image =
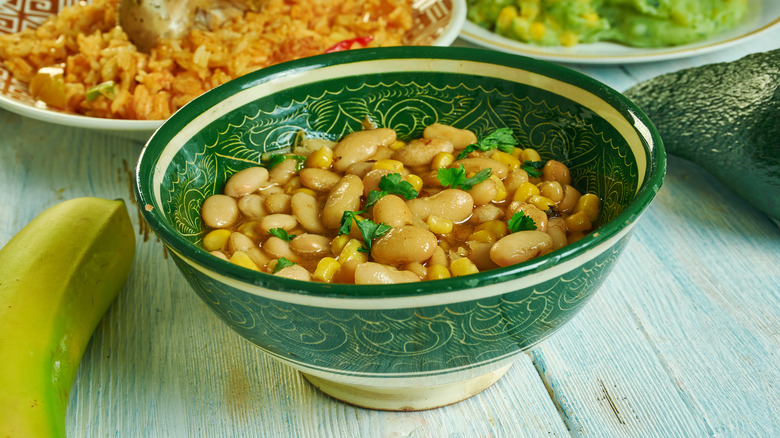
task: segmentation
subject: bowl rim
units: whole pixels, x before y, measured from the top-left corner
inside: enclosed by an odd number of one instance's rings
[[[662,185],[666,170],[666,154],[659,133],[641,109],[617,91],[596,79],[563,66],[546,61],[508,53],[465,47],[427,47],[407,46],[397,47],[357,49],[344,52],[325,54],[274,65],[228,82],[205,93],[183,107],[162,124],[147,141],[140,154],[135,170],[136,179],[134,189],[139,210],[150,227],[169,249],[178,256],[188,258],[198,266],[248,286],[256,286],[282,292],[320,297],[345,298],[393,298],[450,292],[502,283],[508,279],[517,279],[573,259],[607,242],[633,226],[641,214],[649,205]],[[578,241],[543,256],[515,265],[485,271],[467,276],[400,284],[380,285],[333,284],[288,279],[240,267],[211,255],[204,249],[196,246],[168,225],[162,214],[151,207],[153,194],[147,194],[141,187],[145,184],[151,188],[151,182],[144,182],[143,171],[153,167],[173,136],[193,118],[218,104],[228,96],[292,73],[299,74],[334,65],[370,61],[421,58],[440,60],[460,60],[502,65],[531,72],[576,85],[600,98],[617,110],[632,123],[642,144],[648,163],[644,178],[631,201],[619,215]]]

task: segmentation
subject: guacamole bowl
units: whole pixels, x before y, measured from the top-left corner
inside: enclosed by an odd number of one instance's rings
[[[665,153],[654,127],[636,106],[608,86],[566,68],[516,55],[463,48],[405,47],[356,50],[318,56],[271,67],[232,81],[197,98],[164,123],[146,143],[137,165],[136,194],[141,214],[163,243],[192,289],[225,324],[270,356],[302,372],[313,385],[335,398],[363,407],[391,410],[419,410],[448,405],[477,394],[501,378],[518,354],[536,345],[569,321],[598,289],[628,241],[639,218],[661,186],[665,170]],[[401,140],[419,137],[424,127],[436,122],[470,130],[479,135],[508,126],[523,145],[535,148],[544,160],[555,159],[569,165],[573,187],[596,194],[603,204],[593,232],[556,251],[522,263],[465,276],[400,284],[363,285],[302,281],[247,269],[214,256],[201,247],[207,231],[199,213],[205,198],[222,191],[228,177],[245,168],[258,165],[265,152],[289,150],[299,135],[334,140],[362,128],[366,120],[395,130]]]

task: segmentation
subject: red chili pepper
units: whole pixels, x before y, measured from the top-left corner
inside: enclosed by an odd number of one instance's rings
[[[349,49],[356,43],[364,47],[373,40],[373,36],[365,36],[341,41],[326,50],[325,53],[337,52]]]

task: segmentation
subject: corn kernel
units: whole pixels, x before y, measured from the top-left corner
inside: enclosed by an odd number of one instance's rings
[[[333,161],[333,151],[330,147],[322,146],[321,148],[313,152],[308,158],[306,162],[306,166],[312,168],[329,169]]]
[[[497,240],[507,235],[508,231],[507,223],[501,220],[491,220],[480,224],[475,227],[476,232],[483,230],[488,230],[494,234]]]
[[[406,143],[400,140],[396,140],[394,143],[389,146],[390,149],[394,151],[400,150],[402,148],[406,145]]]
[[[541,158],[538,152],[534,149],[530,148],[527,148],[522,150],[521,157],[523,162],[527,161],[531,161],[535,162],[537,161],[541,161]]]
[[[239,266],[253,270],[259,271],[258,267],[246,253],[242,251],[235,251],[230,258],[230,262]]]
[[[477,241],[483,243],[494,243],[497,239],[495,234],[489,229],[485,228],[474,232],[466,239],[469,241]]]
[[[293,194],[300,193],[304,193],[316,198],[317,197],[317,193],[313,190],[310,189],[306,187],[299,187],[293,191]]]
[[[455,157],[452,153],[446,152],[440,152],[435,155],[431,162],[431,169],[436,170],[441,168],[445,168],[451,164],[455,161]]]
[[[537,41],[542,39],[545,35],[546,31],[546,27],[544,23],[538,22],[533,22],[530,27],[531,38]]]
[[[581,16],[585,21],[588,25],[593,25],[597,23],[599,19],[599,15],[595,12],[591,11],[583,14],[581,14]]]
[[[335,259],[331,257],[323,257],[318,263],[313,274],[313,278],[317,281],[326,283],[330,283],[335,275],[338,271],[340,267],[340,263]]]
[[[203,241],[203,247],[208,251],[216,251],[224,249],[231,234],[231,230],[221,229],[215,229],[204,236]]]
[[[548,198],[540,195],[533,195],[528,198],[527,202],[535,206],[541,210],[546,211],[550,209],[551,207],[556,206],[554,202]]]
[[[452,232],[454,225],[453,221],[447,218],[440,217],[435,215],[430,215],[426,222],[429,228],[429,230],[435,234],[447,234]]]
[[[446,266],[439,264],[435,264],[428,267],[426,279],[429,280],[433,280],[450,278],[451,274],[449,270]]]
[[[513,21],[518,15],[518,11],[516,7],[512,6],[506,6],[501,9],[496,20],[496,29],[509,29],[511,26]]]
[[[450,268],[452,275],[457,277],[467,275],[478,273],[479,271],[475,264],[469,259],[464,257],[464,258],[457,259],[451,262]]]
[[[489,157],[506,165],[510,171],[517,169],[521,164],[519,159],[511,154],[503,151],[497,150]]]
[[[579,36],[575,32],[569,31],[565,31],[560,34],[559,39],[560,44],[565,47],[569,47],[574,46],[579,43]]]
[[[564,218],[565,223],[568,231],[584,231],[588,230],[592,227],[592,223],[584,211],[580,211],[573,214]]]
[[[347,234],[342,234],[334,238],[331,242],[331,248],[332,254],[339,254],[343,249],[351,237]]]
[[[515,192],[513,199],[514,201],[525,202],[532,196],[539,195],[540,191],[538,187],[534,184],[530,182],[524,182],[520,184]]]
[[[599,198],[595,194],[587,193],[581,196],[578,201],[573,211],[576,213],[581,211],[585,213],[590,221],[595,221],[599,214],[600,202]]]
[[[508,194],[508,190],[502,180],[495,174],[491,174],[490,179],[494,181],[496,186],[497,191],[496,195],[493,200],[495,202],[501,202],[505,200]]]
[[[342,264],[348,262],[346,261],[355,260],[361,263],[367,262],[368,253],[359,250],[363,247],[363,243],[357,239],[349,239],[349,240],[339,254],[337,258],[337,261]]]
[[[419,192],[422,188],[423,186],[423,182],[422,178],[414,174],[410,174],[405,177],[405,180],[411,184],[415,190]]]
[[[403,163],[397,160],[389,159],[382,159],[375,162],[372,166],[372,170],[382,169],[400,173],[404,167]]]

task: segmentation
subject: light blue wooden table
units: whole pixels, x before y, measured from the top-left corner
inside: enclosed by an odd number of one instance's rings
[[[61,200],[81,196],[127,199],[138,237],[136,261],[126,285],[97,330],[79,368],[69,404],[68,431],[71,437],[544,437],[556,436],[617,437],[780,437],[780,228],[694,164],[670,156],[666,183],[644,216],[615,268],[593,300],[567,326],[537,348],[520,355],[506,376],[487,391],[456,405],[424,412],[379,412],[352,407],[321,394],[296,373],[280,365],[221,324],[188,287],[159,242],[140,221],[132,195],[133,169],[141,148],[139,143],[103,134],[35,121],[0,109],[0,246],[44,209]],[[696,65],[737,59],[747,53],[780,48],[780,31],[773,31],[751,42],[714,54],[675,61],[619,66],[571,66],[620,90],[662,73]]]

